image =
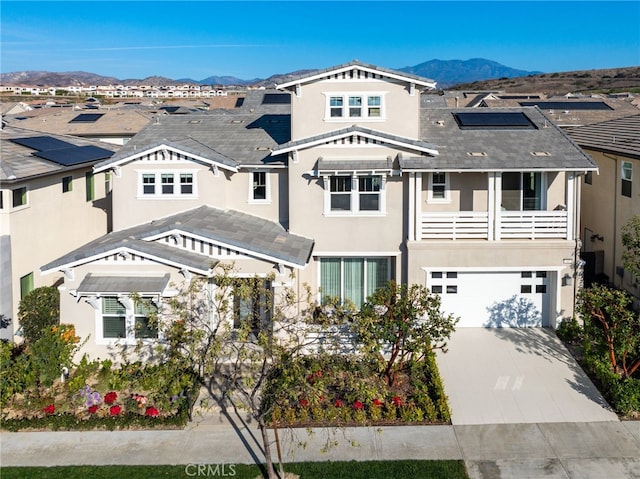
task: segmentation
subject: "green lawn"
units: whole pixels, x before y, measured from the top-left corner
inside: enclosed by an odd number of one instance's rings
[[[0,469],[1,479],[113,479],[138,477],[146,479],[165,478],[213,477],[232,477],[236,479],[255,479],[262,471],[260,467],[255,465],[216,465],[200,465],[194,464],[187,466],[75,466],[51,467],[4,467]],[[403,460],[399,461],[339,462],[316,462],[287,464],[284,470],[298,475],[303,479],[341,479],[345,478],[356,479],[386,479],[392,477],[396,479],[413,479],[418,478],[441,479],[468,479],[463,462],[458,460],[436,461]]]

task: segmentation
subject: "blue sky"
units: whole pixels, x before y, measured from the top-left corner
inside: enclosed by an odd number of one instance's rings
[[[244,79],[261,78],[302,69],[326,68],[356,59],[388,68],[411,66],[433,59],[442,60],[484,58],[521,70],[550,72],[640,66],[640,2],[574,1],[565,2],[483,1],[352,1],[281,1],[239,1],[227,2],[201,1],[91,1],[45,2],[1,0],[0,71],[4,73],[24,70],[65,71],[86,71],[120,78],[142,78],[153,75],[200,80],[213,75],[229,75]]]

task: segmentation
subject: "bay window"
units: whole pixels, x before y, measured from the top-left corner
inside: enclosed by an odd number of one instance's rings
[[[342,303],[349,302],[359,309],[364,302],[373,292],[382,287],[390,278],[390,258],[384,257],[325,257],[319,259],[320,267],[320,274],[321,302],[325,303],[332,299],[337,299]]]

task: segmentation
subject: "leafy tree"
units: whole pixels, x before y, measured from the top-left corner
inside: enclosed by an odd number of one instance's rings
[[[621,237],[623,246],[625,249],[622,254],[622,257],[624,268],[631,272],[636,278],[640,278],[640,215],[635,215],[621,228]]]
[[[439,295],[431,294],[424,286],[400,284],[391,281],[371,295],[362,307],[356,319],[356,328],[358,339],[364,352],[371,355],[379,355],[381,351],[388,355],[382,373],[390,386],[394,383],[398,372],[407,361],[419,361],[435,349],[446,350],[447,341],[454,330],[458,319],[441,311],[441,303]]]
[[[621,290],[600,285],[593,285],[592,287],[582,290],[579,295],[578,310],[584,322],[585,347],[588,351],[592,350],[597,354],[601,354],[607,358],[610,363],[611,370],[623,378],[630,378],[640,367],[640,314],[631,309],[632,300],[629,294]]]
[[[33,290],[26,295],[21,301],[19,307],[18,318],[26,341],[30,343],[34,343],[39,339],[53,326],[59,325],[60,321],[60,295],[56,286],[45,286]]]
[[[237,279],[233,265],[218,264],[212,279],[215,287],[206,278],[194,279],[171,302],[169,315],[159,315],[158,322],[167,321],[161,328],[165,331],[166,359],[181,368],[188,368],[194,372],[202,383],[208,385],[210,394],[216,398],[224,410],[227,406],[244,411],[256,422],[261,433],[268,478],[277,477],[274,469],[267,421],[275,402],[265,401],[265,383],[274,370],[285,361],[298,354],[307,346],[305,328],[300,326],[311,316],[315,307],[306,288],[304,300],[300,300],[290,287],[280,287],[276,296],[271,287],[274,276]]]

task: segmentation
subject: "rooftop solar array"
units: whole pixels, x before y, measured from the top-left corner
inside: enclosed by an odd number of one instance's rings
[[[524,101],[519,103],[522,106],[537,106],[544,110],[612,110],[614,109],[604,102],[600,101],[538,101],[540,102],[532,101]]]
[[[39,157],[59,164],[65,166],[69,166],[104,159],[110,157],[113,153],[112,151],[95,146],[90,145],[81,147],[73,146],[69,148],[64,148],[45,151],[39,151],[33,154]]]
[[[291,98],[289,94],[267,93],[263,96],[262,104],[291,104]]]
[[[53,137],[45,136],[34,136],[36,137],[17,138],[9,139],[14,143],[36,150],[33,155],[56,163],[63,166],[69,166],[108,158],[113,155],[113,151],[92,145],[82,146],[78,146]]]
[[[69,123],[91,123],[95,122],[103,116],[105,114],[99,113],[83,113],[78,115],[69,121]]]
[[[536,128],[529,118],[522,112],[460,112],[453,114],[460,128],[465,129],[532,129]]]

